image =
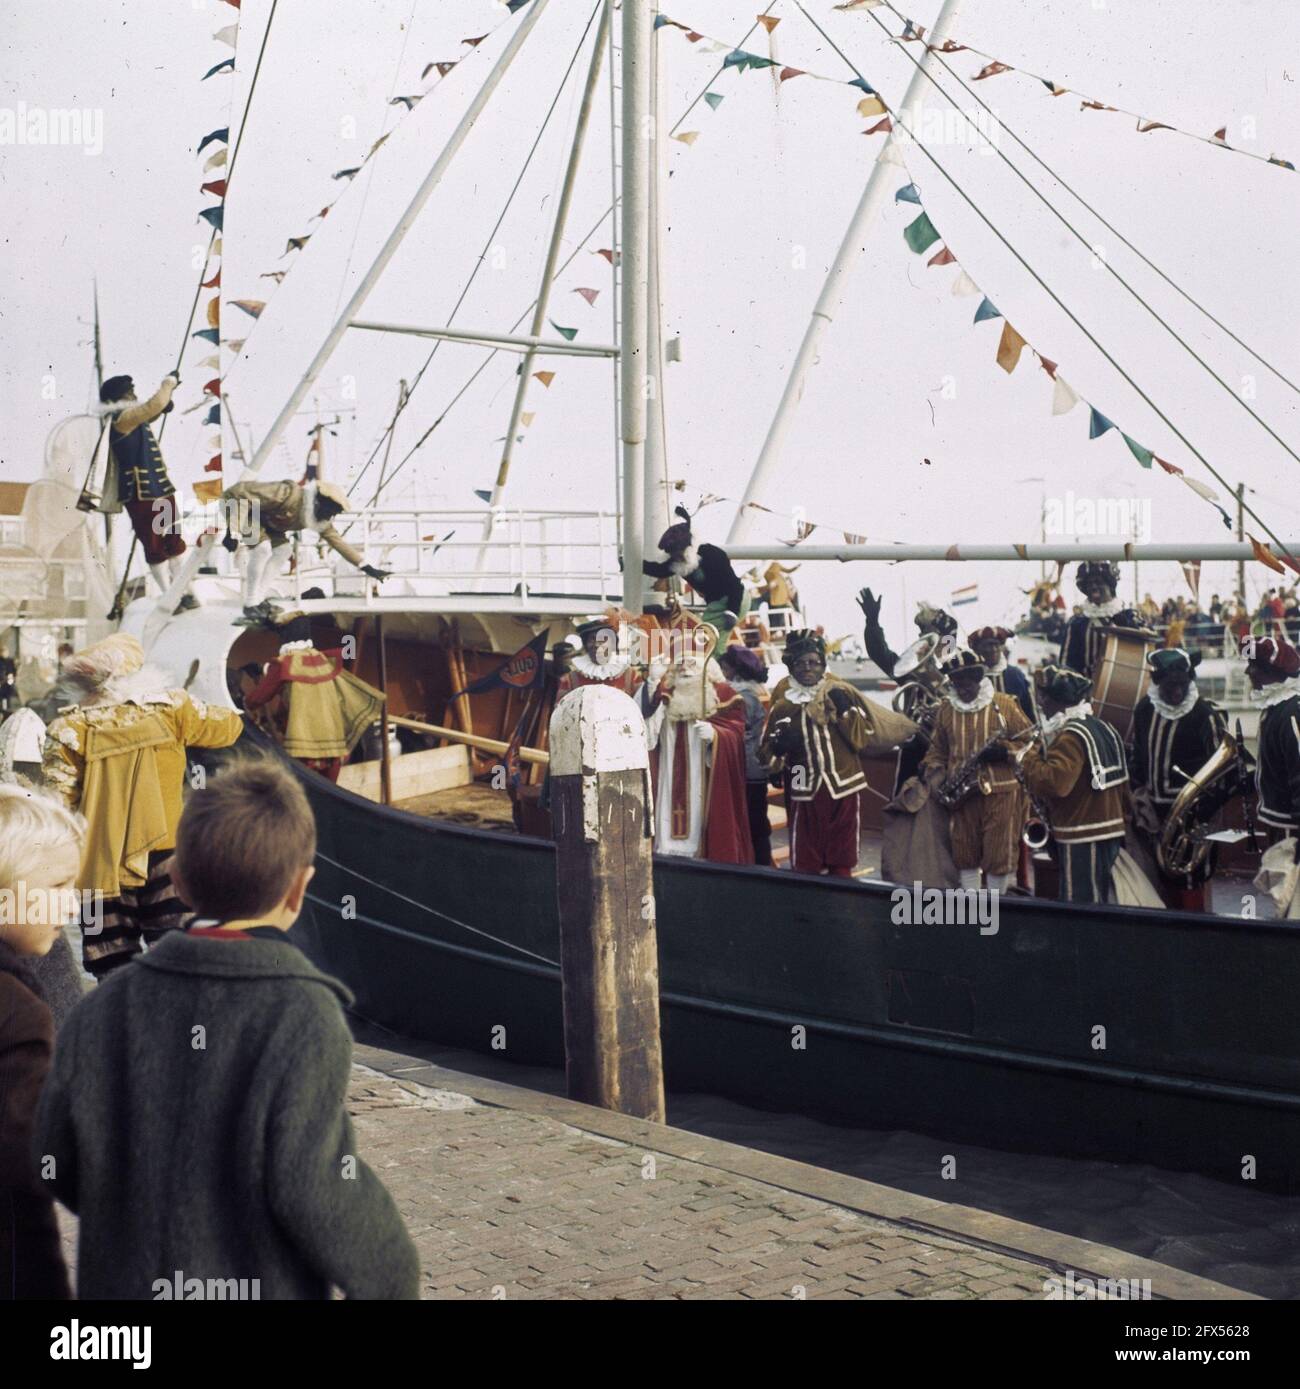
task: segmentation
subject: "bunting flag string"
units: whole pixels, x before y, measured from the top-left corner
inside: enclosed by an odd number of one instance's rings
[[[857,115],[873,115],[882,110],[887,117],[862,133],[889,136],[877,162],[898,164],[908,175],[908,182],[895,193],[895,203],[908,202],[920,207],[920,213],[902,230],[905,242],[915,255],[924,253],[943,239],[925,210],[917,186],[907,169],[888,105],[865,78],[832,78],[796,69],[790,73],[859,89],[866,95],[854,105]],[[1224,526],[1232,530],[1233,523],[1214,489],[1186,475],[1183,469],[1160,458],[1119,428],[1089,401],[1089,439],[1096,439],[1115,428],[1138,463],[1149,470],[1154,462],[1215,508]],[[1055,363],[1039,354],[1016,329],[1004,321],[996,358],[1008,375],[1016,369],[1024,349],[1029,348],[1053,382],[1052,414],[1067,415],[1082,398],[1058,375]],[[774,64],[744,50],[730,49],[693,28],[660,14],[655,22],[656,31],[671,28],[684,32],[687,41],[702,47],[708,42],[714,46],[710,51],[729,51],[723,67],[740,73]],[[950,291],[957,296],[981,294],[973,320],[975,324],[1004,317],[959,263],[951,248],[945,245],[926,262],[930,266],[956,265],[958,272]],[[988,60],[975,79],[987,79],[1016,68],[980,51],[949,39],[942,46],[927,45],[933,52],[969,51]],[[900,42],[924,41],[925,30],[902,17],[888,0],[882,0],[905,23]],[[835,8],[864,11],[877,8],[881,0],[862,0]],[[1222,143],[1225,129],[1216,132],[1213,143]],[[1095,109],[1115,110],[1100,103],[1092,103]]]
[[[977,48],[949,39],[943,45],[925,44],[927,51],[948,54],[966,51],[987,61],[984,67],[968,80],[977,81],[1012,72],[1039,84],[1054,97],[1069,95],[1080,98],[1080,111],[1091,110],[1121,114],[1134,119],[1137,134],[1163,130],[1294,172],[1297,166],[1290,161],[1273,154],[1265,155],[1228,143],[1226,124],[1208,136],[1169,123],[1153,120],[1143,114],[1115,106],[1085,95],[1029,70],[1006,62]],[[886,7],[906,26],[899,42],[923,41],[924,29],[918,29],[890,2]],[[842,5],[836,9],[868,9],[876,6]]]
[[[937,46],[925,41],[925,27],[915,25],[886,0],[854,0],[834,7],[847,12],[865,12],[885,6],[905,25],[896,42],[923,42],[929,51],[944,54],[967,52],[986,60],[984,66],[967,80],[982,81],[1010,72],[1039,83],[1054,96],[1070,95],[1080,97],[1080,111],[1091,110],[1121,114],[1134,118],[1138,134],[1164,130],[1271,165],[1295,172],[1296,164],[1275,154],[1265,155],[1227,143],[1227,125],[1207,136],[1093,99],[973,47],[950,39]],[[660,14],[655,20],[656,31],[670,27],[684,33],[687,40],[706,53],[725,52],[724,69],[740,73],[775,66],[774,60],[714,40],[696,29]],[[864,80],[830,77],[786,66],[779,74],[782,83],[793,77],[810,77],[818,81],[859,87],[870,96],[877,95]],[[882,122],[864,134],[889,133],[893,125]],[[861,102],[860,115],[884,113],[883,102],[878,110]],[[717,102],[708,102],[715,111]],[[694,144],[694,138],[682,142]]]
[[[207,327],[190,334],[191,338],[219,349],[203,358],[200,367],[206,370],[215,370],[217,374],[203,386],[200,403],[212,402],[202,424],[216,428],[217,432],[206,441],[210,456],[204,467],[205,478],[192,484],[194,495],[201,502],[217,500],[224,489],[220,400],[222,396],[220,333],[222,232],[224,221],[224,205],[227,193],[230,123],[229,116],[226,124],[207,133],[197,144],[196,158],[211,146],[215,147],[202,164],[203,173],[217,175],[200,183],[200,192],[216,199],[214,203],[200,210],[198,216],[210,226],[212,233],[199,288],[216,291],[206,305],[204,317]],[[204,73],[202,82],[219,73],[235,72],[241,14],[239,0],[229,0],[236,13],[235,21],[220,28],[212,34],[213,41],[235,51]],[[233,109],[233,83],[227,106]]]
[[[429,61],[422,68],[420,81],[425,83],[433,72],[437,77],[422,90],[392,97],[386,105],[401,108],[397,124],[374,141],[358,165],[338,169],[331,176],[331,180],[341,185],[331,201],[310,218],[309,222],[325,218],[358,175],[390,137],[412,113],[418,104],[438,86],[463,59],[457,58]],[[491,31],[475,38],[461,41],[473,50],[511,21],[528,0],[506,0],[507,17]],[[305,248],[311,233],[289,237],[281,259]],[[278,289],[289,271],[262,272],[257,278],[271,278]],[[200,146],[200,153],[207,141],[217,138],[224,140],[229,136],[227,131],[212,132]],[[214,224],[220,230],[220,214],[218,210]],[[254,318],[259,316],[266,303],[261,303]],[[252,331],[241,343],[252,339]]]

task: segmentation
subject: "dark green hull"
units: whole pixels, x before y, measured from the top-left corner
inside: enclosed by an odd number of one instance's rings
[[[1260,1187],[1300,1191],[1300,932],[1288,925],[1179,913],[1069,907],[1033,899],[1004,899],[996,935],[973,926],[893,924],[890,888],[698,863],[658,860],[656,882],[666,1072],[669,1091],[709,1091],[747,1104],[875,1128],[902,1128],[997,1147],[1194,1170],[1237,1183],[1252,1158]],[[361,1014],[407,1036],[494,1054],[525,1064],[563,1065],[553,849],[547,841],[432,822],[372,804],[304,773],[318,820],[320,859],[297,935],[316,962],[348,983]]]

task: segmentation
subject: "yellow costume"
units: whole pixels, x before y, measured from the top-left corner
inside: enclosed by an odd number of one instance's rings
[[[169,690],[143,702],[106,703],[67,709],[47,729],[43,769],[45,781],[71,809],[80,811],[88,821],[88,834],[78,887],[98,890],[111,898],[147,882],[149,852],[173,848],[181,811],[187,747],[220,748],[235,743],[243,729],[236,711],[209,707],[180,690]]]

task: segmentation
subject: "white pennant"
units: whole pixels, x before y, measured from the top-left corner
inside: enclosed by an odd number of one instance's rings
[[[889,164],[905,167],[904,160],[892,136],[885,145],[877,159],[876,163]]]
[[[979,287],[964,269],[958,273],[953,282],[951,293],[955,296],[962,297],[981,293]]]
[[[204,171],[209,171],[215,168],[221,167],[226,164],[228,155],[226,149],[222,148],[210,157],[203,166]]]
[[[1175,475],[1195,492],[1206,500],[1217,502],[1218,498],[1218,493],[1206,484],[1180,473]]]
[[[214,40],[228,44],[231,48],[236,48],[237,42],[238,22],[216,31],[212,36]]]
[[[220,370],[220,359],[219,354],[213,354],[205,358],[198,364],[202,367],[208,367]]]
[[[1054,387],[1052,407],[1053,416],[1068,413],[1078,403],[1080,398],[1062,377],[1058,374],[1054,380]]]

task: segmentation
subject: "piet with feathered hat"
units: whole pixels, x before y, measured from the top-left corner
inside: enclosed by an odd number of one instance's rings
[[[1149,630],[1140,613],[1117,596],[1121,568],[1117,562],[1105,560],[1090,560],[1079,563],[1076,573],[1076,583],[1085,600],[1078,611],[1067,622],[1062,638],[1059,656],[1059,664],[1092,677],[1103,654],[1110,629],[1117,628],[1139,632]]]
[[[951,809],[950,828],[953,861],[964,887],[1003,890],[1009,885],[1019,856],[1020,829],[1025,817],[1024,797],[1010,760],[1009,740],[1020,737],[1032,726],[1014,696],[995,690],[983,659],[969,648],[958,649],[941,667],[950,684],[946,698],[938,707],[931,729],[931,743],[921,763],[921,777],[933,793],[978,764],[971,793]]]
[[[697,615],[724,636],[748,613],[750,594],[735,571],[726,550],[708,543],[696,544],[693,534],[691,513],[681,506],[676,506],[675,513],[680,519],[664,531],[658,542],[660,558],[643,560],[644,573],[661,581],[679,578],[704,599],[705,608]]]
[[[987,625],[970,632],[969,647],[985,664],[994,691],[1007,694],[1015,698],[1028,718],[1032,720],[1035,716],[1031,684],[1027,673],[1008,661],[1008,645],[1015,634],[1009,629],[999,625]]]
[[[1155,851],[1159,835],[1187,778],[1201,768],[1219,748],[1228,726],[1223,712],[1200,693],[1195,676],[1202,652],[1166,647],[1148,653],[1146,663],[1150,676],[1149,689],[1134,709],[1130,763],[1135,829],[1146,837],[1153,861],[1158,861]],[[1205,910],[1204,885],[1213,869],[1212,857],[1206,859],[1203,870],[1192,878],[1170,879],[1159,873],[1157,885],[1167,905],[1187,910]]]
[[[1250,701],[1261,709],[1258,737],[1258,817],[1261,822],[1288,835],[1300,837],[1300,731],[1300,651],[1282,637],[1244,637],[1240,646],[1251,685]]]
[[[851,877],[858,862],[859,794],[868,784],[860,757],[878,745],[887,718],[896,726],[889,736],[892,747],[917,730],[914,723],[868,702],[851,684],[827,672],[827,639],[818,629],[798,629],[787,636],[782,657],[789,673],[776,684],[760,748],[760,757],[783,781],[791,811],[790,826],[792,868],[799,872]]]

